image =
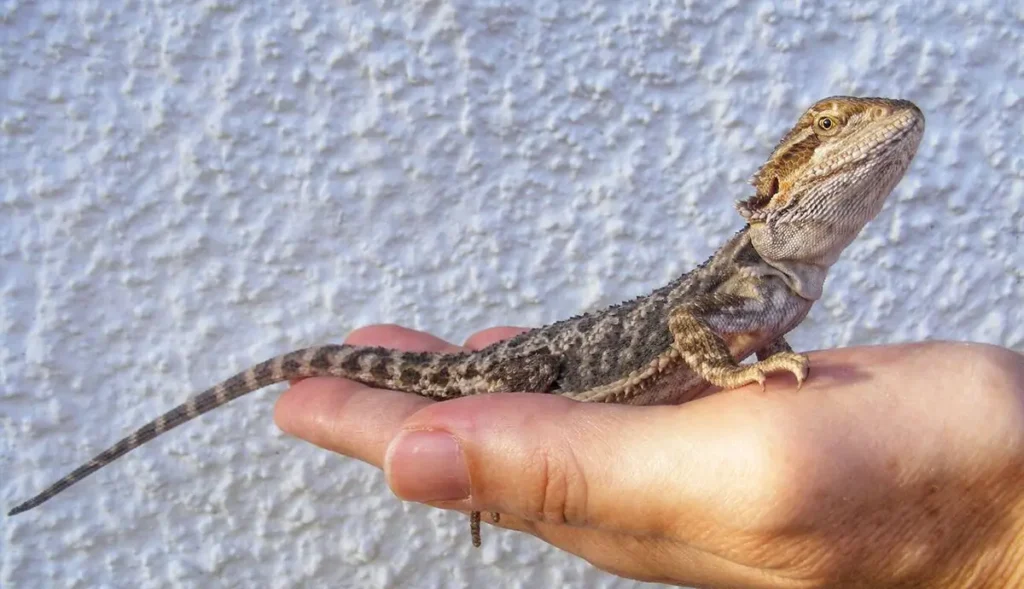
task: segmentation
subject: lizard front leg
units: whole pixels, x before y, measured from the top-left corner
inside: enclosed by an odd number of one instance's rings
[[[733,358],[725,341],[700,311],[702,305],[682,305],[672,311],[669,318],[669,328],[673,336],[675,346],[680,356],[698,375],[712,384],[730,390],[756,381],[764,390],[766,374],[780,372],[790,372],[795,376],[799,387],[807,376],[808,360],[806,356],[793,352],[782,336],[757,351],[758,362],[742,366]],[[735,301],[736,305],[731,305],[737,312],[716,318],[739,333],[743,332],[742,308],[747,301]]]

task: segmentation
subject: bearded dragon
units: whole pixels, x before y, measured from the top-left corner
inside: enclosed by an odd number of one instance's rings
[[[398,351],[379,347],[324,345],[293,351],[256,364],[188,400],[125,437],[32,498],[11,509],[9,516],[34,508],[122,456],[166,432],[232,400],[272,384],[299,378],[328,375],[347,378],[375,387],[399,390],[439,400],[477,394],[519,391],[564,395],[580,401],[643,404],[666,402],[712,385],[729,389],[754,382],[764,386],[768,373],[792,373],[800,385],[808,374],[808,357],[793,352],[783,336],[801,322],[821,293],[828,270],[869,221],[875,217],[913,159],[924,130],[924,116],[910,101],[879,98],[829,97],[814,104],[799,119],[752,178],[755,195],[736,204],[747,224],[700,266],[646,296],[529,331],[477,351],[449,354]],[[472,513],[473,544],[479,545],[479,512]],[[739,364],[753,353],[757,362]]]

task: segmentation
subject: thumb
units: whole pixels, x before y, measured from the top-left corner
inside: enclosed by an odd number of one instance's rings
[[[498,512],[537,522],[582,526],[620,532],[656,534],[691,523],[728,480],[741,475],[729,467],[742,468],[715,453],[730,451],[729,444],[708,444],[722,437],[722,425],[714,412],[700,407],[714,397],[679,406],[635,407],[621,405],[578,403],[556,395],[506,394],[468,397],[426,407],[408,418],[387,449],[384,466],[390,487],[400,498],[455,509]]]

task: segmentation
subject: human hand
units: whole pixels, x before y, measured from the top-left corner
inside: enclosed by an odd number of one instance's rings
[[[997,347],[954,343],[928,343],[812,352],[810,378],[799,392],[787,378],[770,378],[766,394],[750,386],[697,399],[680,406],[642,407],[578,403],[553,394],[488,394],[438,403],[409,394],[374,389],[336,378],[310,378],[296,384],[278,400],[274,418],[283,430],[325,448],[381,466],[398,497],[451,509],[501,512],[501,525],[531,533],[608,571],[631,578],[708,587],[855,587],[868,586],[1014,587],[1024,585],[1024,356]],[[388,325],[354,331],[347,342],[415,350],[455,351],[460,348],[419,332]],[[518,332],[501,327],[473,335],[465,346],[474,350]]]

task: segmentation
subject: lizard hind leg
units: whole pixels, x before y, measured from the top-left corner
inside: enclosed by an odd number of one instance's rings
[[[752,383],[758,383],[763,391],[767,374],[785,372],[793,374],[800,388],[808,373],[808,360],[805,355],[794,353],[781,337],[758,352],[758,362],[746,365],[738,364],[732,356],[725,342],[703,319],[686,309],[677,309],[670,315],[669,324],[676,348],[682,358],[698,375],[714,385],[727,389],[737,388]]]

